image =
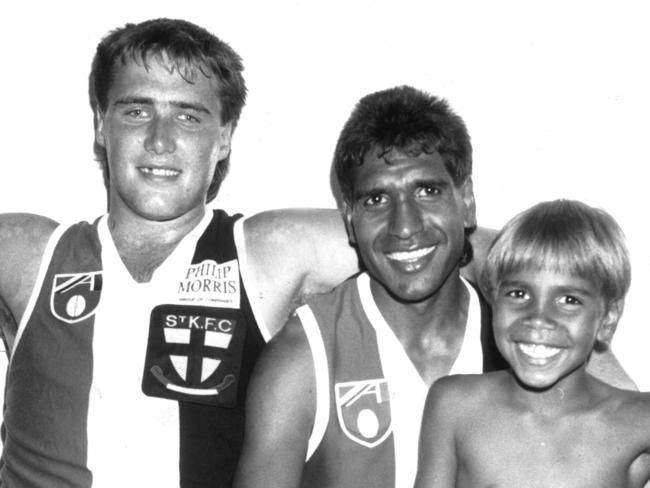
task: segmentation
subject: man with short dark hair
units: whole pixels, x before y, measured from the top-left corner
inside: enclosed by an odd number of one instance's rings
[[[334,167],[343,196],[343,214],[350,240],[356,246],[365,271],[326,294],[310,299],[269,343],[255,369],[247,401],[247,420],[245,441],[236,484],[237,488],[281,488],[410,487],[414,481],[421,414],[428,389],[435,380],[451,373],[477,373],[506,367],[494,345],[489,322],[489,310],[474,288],[461,277],[461,268],[472,260],[472,246],[468,238],[476,226],[472,178],[472,149],[465,125],[445,101],[405,85],[367,95],[358,102],[340,135],[334,157]]]

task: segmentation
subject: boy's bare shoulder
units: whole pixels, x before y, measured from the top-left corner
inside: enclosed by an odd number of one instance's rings
[[[643,469],[650,474],[650,392],[642,392],[627,390],[617,389],[616,393],[612,395],[608,408],[604,409],[603,424],[616,426],[618,436],[629,446],[639,450],[644,454],[637,460],[635,469]]]
[[[600,421],[607,425],[616,426],[624,431],[629,431],[630,427],[638,433],[643,433],[650,442],[650,392],[642,392],[615,387],[595,379],[592,405],[594,409],[600,415]]]
[[[592,382],[592,392],[596,398],[600,398],[600,403],[603,407],[616,409],[621,408],[635,408],[639,406],[647,406],[650,401],[650,392],[640,392],[636,390],[618,387],[606,382],[599,378],[594,377],[590,374]]]
[[[645,418],[650,422],[650,392],[641,392],[629,390],[625,390],[616,388],[616,394],[613,398],[613,404],[618,412],[622,412],[620,411],[628,412],[632,415],[640,415]]]

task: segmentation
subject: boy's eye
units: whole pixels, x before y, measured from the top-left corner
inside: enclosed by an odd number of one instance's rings
[[[565,295],[561,297],[560,296],[559,303],[566,305],[581,305],[582,301],[578,298],[574,296],[570,295]]]
[[[519,289],[512,289],[507,291],[506,290],[505,296],[515,299],[522,300],[529,298],[528,294],[525,290]]]

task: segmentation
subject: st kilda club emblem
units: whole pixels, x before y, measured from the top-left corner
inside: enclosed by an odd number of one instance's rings
[[[222,406],[235,406],[245,335],[245,324],[239,310],[218,309],[203,306],[166,304],[157,306],[152,310],[146,358],[142,384],[143,393],[152,396]]]
[[[93,315],[99,303],[102,287],[102,274],[99,272],[92,272],[68,274],[56,274],[53,279],[53,283],[50,301],[51,312],[57,319],[70,324],[78,323]]]

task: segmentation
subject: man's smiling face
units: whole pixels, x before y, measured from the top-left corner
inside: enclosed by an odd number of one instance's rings
[[[393,149],[389,154],[378,157],[376,151],[369,151],[362,164],[354,169],[354,188],[352,200],[345,208],[346,221],[351,239],[357,246],[362,260],[370,276],[395,297],[404,301],[421,301],[436,293],[459,264],[464,245],[464,228],[474,226],[474,202],[470,178],[456,187],[440,155],[423,153],[414,157]]]
[[[226,156],[230,149],[231,126],[221,122],[221,106],[218,96],[218,81],[215,76],[208,78],[198,71],[192,83],[184,80],[166,59],[150,58],[147,67],[130,59],[126,64],[116,63],[105,113],[97,115],[96,141],[107,151],[110,181],[109,194],[111,211],[122,210],[150,220],[170,220],[194,212],[203,212],[206,194],[218,161]]]

